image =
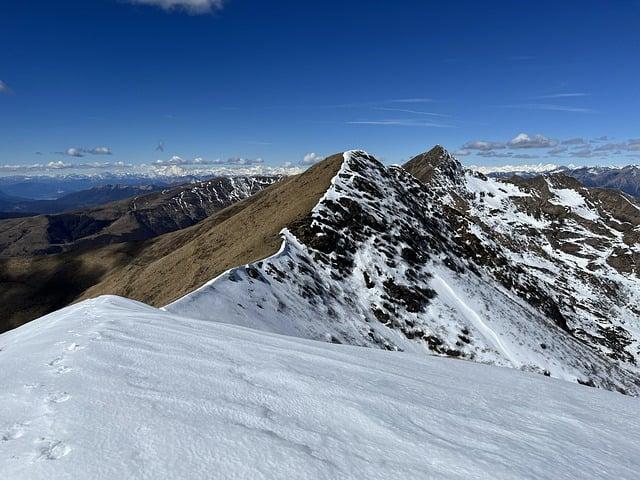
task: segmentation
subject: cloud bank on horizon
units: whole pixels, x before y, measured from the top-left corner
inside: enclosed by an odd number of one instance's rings
[[[640,160],[640,138],[632,138],[627,140],[614,142],[610,137],[605,136],[589,139],[578,137],[569,138],[564,140],[553,139],[541,134],[530,135],[526,133],[520,133],[511,139],[506,141],[474,140],[465,142],[460,149],[453,153],[457,156],[462,157],[473,156],[489,160],[504,159],[527,160],[535,159],[569,161],[573,159],[595,159],[602,162],[631,163],[635,160]],[[528,153],[520,153],[524,148]]]

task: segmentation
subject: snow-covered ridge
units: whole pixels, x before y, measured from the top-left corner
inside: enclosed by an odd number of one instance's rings
[[[275,175],[271,176],[258,176],[220,177],[179,188],[162,190],[163,195],[168,194],[172,196],[163,199],[161,206],[166,211],[179,211],[188,217],[200,220],[215,211],[230,205],[246,198],[282,179],[282,176]],[[139,199],[133,199],[133,210],[142,210],[148,205]],[[149,197],[152,203],[158,201],[153,197]]]
[[[315,342],[181,317],[119,297],[101,297],[65,308],[0,336],[0,471],[5,479],[20,480],[71,478],[294,479],[462,479],[467,478],[570,479],[635,479],[640,468],[640,424],[637,399],[516,371],[434,357]]]
[[[280,253],[266,260],[232,270],[166,308],[171,312],[294,336],[388,349],[438,354],[512,367],[637,395],[640,382],[636,365],[640,335],[638,304],[640,300],[637,277],[613,268],[603,256],[611,247],[621,248],[621,237],[615,234],[602,241],[605,226],[594,222],[598,207],[590,203],[565,205],[567,198],[554,194],[566,190],[560,185],[547,192],[548,204],[564,213],[564,231],[588,232],[606,244],[584,247],[601,258],[594,269],[583,255],[567,253],[563,240],[555,241],[557,216],[533,211],[526,205],[540,201],[535,190],[469,173],[451,180],[449,172],[463,172],[445,164],[433,174],[434,189],[419,182],[400,167],[387,168],[363,151],[346,152],[344,162],[329,189],[305,222],[283,232],[284,242]],[[583,220],[597,225],[596,234],[581,224]],[[612,295],[612,281],[618,286]]]

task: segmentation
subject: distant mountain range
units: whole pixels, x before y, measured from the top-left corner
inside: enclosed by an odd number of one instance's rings
[[[169,188],[153,192],[159,187],[145,187],[97,188],[68,195],[54,202],[65,203],[95,201],[99,198],[110,197],[114,191],[123,194],[128,193],[125,200],[108,203],[95,207],[70,211],[66,213],[0,220],[0,257],[51,254],[86,247],[146,239],[195,224],[213,213],[255,193],[281,178],[280,177],[223,177],[202,182]],[[146,194],[132,196],[133,192]]]
[[[96,173],[68,173],[64,170],[48,175],[24,175],[0,176],[0,191],[6,196],[24,200],[28,199],[37,200],[54,200],[71,193],[108,185],[131,186],[144,186],[153,185],[163,187],[199,182],[218,177],[263,176],[284,176],[300,173],[300,168],[292,166],[286,167],[275,167],[263,165],[190,169],[186,169],[176,165],[164,165],[160,166],[149,166],[145,169],[129,171],[103,171]]]
[[[584,186],[591,187],[616,189],[640,198],[640,165],[630,165],[618,167],[608,166],[587,166],[583,167],[565,166],[560,166],[553,164],[540,164],[535,165],[488,167],[473,167],[477,171],[496,178],[507,178],[515,175],[527,177],[543,174],[563,173],[580,181]]]
[[[0,192],[0,218],[13,218],[44,214],[51,214],[91,207],[148,193],[164,188],[158,185],[111,185],[107,184],[67,194],[56,199],[46,200],[36,200],[14,197]]]
[[[151,178],[147,176],[131,175],[114,175],[105,173],[98,175],[63,175],[41,176],[22,176],[0,177],[0,202],[3,197],[19,201],[38,200],[55,200],[75,192],[86,191],[111,185],[121,188],[130,187],[139,187],[144,188],[150,185],[158,187],[163,187],[204,180],[196,177],[163,177]],[[6,210],[6,206],[2,206],[2,211]]]
[[[178,248],[179,242],[165,236],[167,243],[153,241],[155,237],[196,224],[216,212],[222,211],[217,222],[231,214],[225,208],[279,181],[282,177],[223,177],[197,183],[170,188],[91,208],[59,214],[0,220],[0,330],[6,329],[65,305],[113,271],[129,270],[145,256],[149,259],[149,252],[158,249],[166,253]],[[185,229],[176,233],[179,239],[185,237]],[[186,286],[189,279],[180,278]]]

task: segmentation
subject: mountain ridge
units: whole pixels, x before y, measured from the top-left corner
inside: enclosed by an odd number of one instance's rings
[[[425,171],[438,188],[428,188],[400,167],[385,167],[363,151],[346,152],[344,162],[321,201],[301,223],[283,231],[284,243],[279,253],[263,261],[232,269],[167,307],[169,311],[191,317],[211,319],[213,311],[222,321],[282,334],[382,348],[428,352],[514,367],[637,395],[640,383],[637,371],[638,339],[633,332],[639,313],[632,308],[620,311],[622,324],[599,317],[605,305],[588,303],[579,314],[571,309],[572,294],[551,294],[555,277],[540,279],[540,272],[516,256],[518,243],[506,249],[502,245],[510,223],[495,216],[499,204],[524,224],[520,228],[539,228],[544,247],[555,231],[543,217],[537,219],[516,203],[535,197],[516,186],[446,166],[441,173],[431,163]],[[596,215],[571,196],[572,206],[559,205],[556,214],[565,215],[572,228],[581,215]],[[562,244],[554,245],[549,258],[540,250],[540,262],[570,266],[574,260],[554,257]],[[583,280],[600,294],[599,302],[608,302],[606,286],[599,276]],[[638,298],[637,280],[628,279],[625,272],[616,270],[617,280],[634,289],[632,295]],[[574,191],[557,184],[548,187],[562,196]],[[585,273],[577,266],[573,266],[577,278]],[[602,266],[608,277],[613,275],[608,266]],[[517,338],[527,338],[524,348]],[[482,207],[485,198],[491,205]]]
[[[366,152],[357,150],[334,155],[303,173],[265,189],[194,226],[141,244],[131,258],[126,257],[75,297],[76,301],[104,294],[126,295],[186,317],[225,322],[273,333],[332,342],[460,358],[523,370],[634,395],[640,393],[640,333],[639,322],[640,207],[628,197],[609,190],[585,188],[569,176],[555,175],[527,179],[499,180],[466,169],[439,145],[402,166],[387,167]]]

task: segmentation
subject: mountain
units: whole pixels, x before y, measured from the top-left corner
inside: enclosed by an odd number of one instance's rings
[[[283,244],[276,256],[228,271],[165,308],[172,313],[207,320],[218,320],[268,332],[385,349],[438,354],[520,369],[636,395],[640,392],[640,378],[638,374],[640,306],[638,239],[640,209],[628,198],[614,191],[585,189],[568,177],[538,178],[521,184],[502,182],[466,170],[440,146],[410,161],[405,168],[386,167],[365,152],[349,151],[326,193],[301,221],[283,225]]]
[[[61,214],[37,216],[27,218],[0,220],[0,256],[15,256],[49,254],[80,248],[93,247],[105,244],[146,239],[195,224],[214,212],[251,195],[282,178],[276,176],[266,177],[222,177],[203,182],[175,187],[88,209],[84,209]],[[92,196],[92,201],[111,196],[114,189],[109,189],[109,193],[97,193]],[[140,189],[132,187],[116,188],[123,195]],[[81,191],[62,198],[72,197],[74,203],[78,197],[88,201]],[[142,191],[155,190],[152,186]],[[100,188],[92,191],[105,191]]]
[[[38,272],[38,289],[27,281],[11,280],[33,292],[43,292],[64,278],[73,294],[64,301],[81,300],[104,294],[117,294],[148,303],[184,317],[235,324],[269,333],[391,350],[440,355],[513,368],[634,395],[640,394],[640,376],[637,364],[640,356],[640,268],[640,206],[630,197],[612,190],[586,188],[567,175],[497,180],[466,169],[440,145],[400,167],[386,167],[364,151],[354,151],[332,156],[300,175],[286,179],[186,229],[140,243],[113,245],[75,256],[48,256],[57,266],[34,262],[28,270]],[[75,267],[64,276],[59,271],[70,265]],[[90,281],[78,280],[79,269]],[[17,267],[15,263],[4,266],[7,272]],[[26,298],[42,298],[34,293]]]
[[[53,200],[72,193],[110,185],[141,187],[153,185],[167,188],[188,183],[196,183],[220,177],[261,176],[287,176],[300,173],[300,168],[292,166],[274,167],[261,164],[253,165],[204,165],[200,167],[184,168],[178,165],[144,164],[136,166],[129,165],[118,171],[118,165],[111,165],[115,170],[96,171],[89,173],[80,173],[76,171],[56,170],[54,174],[45,174],[34,172],[34,174],[19,174],[8,176],[0,176],[0,190],[10,196],[24,199]]]
[[[0,330],[7,330],[83,298],[112,292],[159,306],[169,303],[231,267],[269,256],[276,252],[281,242],[279,235],[282,224],[303,217],[314,206],[325,192],[343,160],[341,155],[311,168],[303,175],[286,178],[274,184],[255,195],[234,204],[211,215],[196,225],[142,241],[130,241],[48,255],[0,257]]]
[[[34,217],[0,221],[0,245],[5,256],[0,256],[0,332],[62,307],[75,300],[90,287],[102,281],[136,293],[135,285],[141,282],[144,291],[145,276],[135,277],[141,265],[148,267],[162,256],[171,254],[193,234],[187,227],[219,211],[212,221],[219,222],[234,211],[224,211],[226,207],[278,181],[280,177],[224,177],[196,184],[177,187],[92,209],[58,215]],[[191,281],[178,267],[149,282],[151,292],[175,289],[174,295],[187,293]],[[201,255],[227,244],[225,226],[214,244],[203,247]],[[204,265],[194,264],[194,258],[185,260],[185,267],[200,271],[200,275],[210,274]],[[251,236],[244,230],[236,233],[240,242],[246,242]],[[183,229],[155,242],[153,237],[179,229]],[[260,237],[252,245],[263,248]],[[202,282],[209,278],[197,277],[195,281]],[[222,264],[225,269],[237,264]],[[167,302],[177,297],[165,297]],[[232,247],[224,251],[234,252]],[[131,281],[123,281],[131,275]],[[156,285],[166,282],[165,286]]]
[[[64,195],[59,198],[50,200],[34,200],[11,197],[3,198],[0,192],[0,219],[30,216],[41,214],[49,214],[90,207],[149,193],[162,188],[156,185],[142,185],[138,186],[118,185],[101,185],[87,190],[83,190]]]
[[[537,165],[506,166],[498,167],[471,167],[484,174],[497,178],[509,178],[513,176],[529,177],[547,174],[562,173],[576,179],[583,185],[587,187],[603,188],[619,190],[635,197],[640,197],[640,165],[629,165],[620,167],[594,166],[577,167],[571,166],[560,166],[552,164],[541,164]]]
[[[130,300],[106,296],[78,303],[0,336],[0,471],[13,480],[64,478],[166,478],[425,479],[510,478],[527,479],[635,479],[640,469],[638,399],[517,371],[437,357],[315,342],[178,316]]]
[[[577,179],[585,186],[617,189],[636,197],[640,197],[640,166],[636,165],[631,165],[618,168],[614,167],[583,167],[570,170],[569,175]]]
[[[489,176],[502,177],[509,177],[517,174],[531,176],[540,175],[546,173],[564,171],[575,167],[568,167],[550,163],[539,163],[537,164],[509,165],[497,166],[480,166],[472,165],[468,167],[469,169]]]

